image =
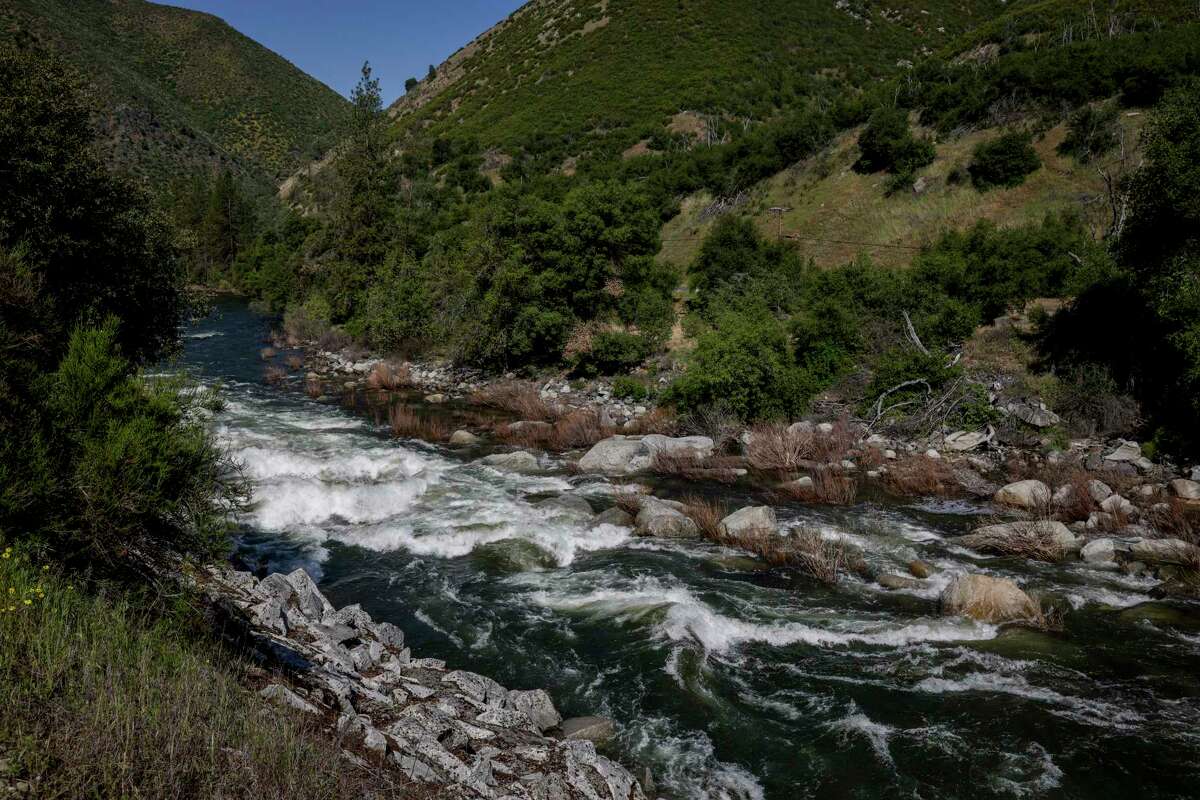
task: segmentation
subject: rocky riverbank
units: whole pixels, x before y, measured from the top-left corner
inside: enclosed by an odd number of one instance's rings
[[[227,568],[208,568],[198,581],[229,633],[259,659],[272,676],[259,693],[270,701],[321,721],[344,748],[346,758],[369,761],[394,768],[413,781],[439,788],[438,797],[508,800],[642,800],[653,793],[647,774],[640,783],[628,770],[597,752],[595,743],[613,735],[613,723],[598,717],[563,720],[549,694],[543,689],[511,690],[484,676],[451,668],[440,660],[415,657],[405,645],[405,633],[393,624],[375,621],[356,604],[335,610],[304,570],[257,579],[254,575]]]

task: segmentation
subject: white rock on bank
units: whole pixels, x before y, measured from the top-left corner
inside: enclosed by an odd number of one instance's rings
[[[964,574],[954,578],[941,594],[940,601],[944,611],[951,614],[960,614],[985,622],[998,623],[1010,621],[1036,619],[1040,614],[1039,608],[1032,598],[1010,580],[978,574]]]
[[[1027,509],[1035,509],[1043,507],[1049,504],[1052,498],[1051,491],[1045,483],[1035,479],[1029,479],[1008,484],[997,491],[994,497],[995,502],[1005,505]]]
[[[728,535],[736,535],[740,534],[775,530],[777,522],[776,515],[773,509],[768,506],[753,506],[740,509],[725,517],[720,524],[722,531]]]
[[[478,463],[495,468],[521,473],[532,473],[540,471],[538,459],[531,453],[524,451],[513,451],[515,452],[493,454],[480,459]]]
[[[676,508],[657,498],[646,498],[642,503],[636,518],[636,526],[639,533],[650,536],[669,538],[688,538],[698,536],[699,530],[695,522]]]

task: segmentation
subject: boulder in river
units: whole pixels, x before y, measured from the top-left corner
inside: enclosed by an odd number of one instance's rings
[[[1022,521],[984,526],[957,538],[955,542],[965,547],[982,552],[1020,555],[1028,545],[1035,545],[1042,549],[1063,554],[1074,550],[1077,544],[1075,535],[1061,522],[1049,520]]]
[[[617,435],[597,442],[578,462],[579,469],[584,472],[612,475],[627,475],[645,471],[651,467],[655,453],[677,455],[692,455],[701,459],[712,454],[714,447],[713,439],[702,436],[670,437],[658,434],[651,434],[642,437]]]
[[[1179,478],[1171,481],[1168,485],[1169,490],[1171,494],[1181,499],[1189,501],[1200,501],[1200,483],[1195,480],[1191,480]]]
[[[496,468],[521,473],[533,473],[540,470],[539,462],[534,454],[524,451],[513,451],[515,452],[493,454],[480,459],[479,463]]]
[[[979,574],[964,574],[956,577],[943,591],[940,600],[943,610],[951,614],[961,614],[984,622],[997,623],[1022,620],[1033,620],[1040,617],[1040,610],[1032,598],[1010,580]]]
[[[1130,546],[1131,559],[1152,565],[1173,564],[1183,564],[1200,559],[1200,548],[1183,540],[1175,538],[1167,539],[1140,539],[1132,542]]]
[[[1052,498],[1051,491],[1045,483],[1035,479],[1027,479],[1006,485],[996,492],[994,499],[996,503],[1026,509],[1034,509],[1043,507],[1049,504]]]
[[[909,576],[905,576],[894,573],[884,573],[876,577],[877,583],[890,590],[896,590],[913,589],[918,588],[924,585],[921,581]]]
[[[679,510],[656,498],[647,498],[642,503],[636,518],[637,531],[643,535],[671,538],[687,538],[696,536],[700,533],[695,522]]]
[[[777,522],[774,510],[768,506],[750,506],[738,510],[725,517],[720,524],[722,531],[728,535],[736,535],[761,531],[774,531]]]
[[[562,511],[579,515],[589,516],[593,514],[593,510],[589,502],[582,496],[570,494],[564,494],[542,500],[536,503],[537,507],[546,509]]]
[[[449,437],[449,444],[453,446],[470,446],[480,443],[479,437],[467,430],[457,430]]]
[[[1116,550],[1113,540],[1109,538],[1098,538],[1088,542],[1081,548],[1080,556],[1083,561],[1090,564],[1103,564],[1116,562]]]
[[[593,517],[590,527],[596,527],[606,524],[621,527],[633,527],[635,523],[634,518],[628,513],[622,509],[614,506],[609,508]]]

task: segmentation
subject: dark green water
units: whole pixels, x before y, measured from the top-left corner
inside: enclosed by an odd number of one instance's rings
[[[596,713],[615,718],[621,727],[616,756],[650,766],[664,793],[677,798],[1045,798],[1192,797],[1200,795],[1200,616],[1194,608],[1149,603],[1150,582],[1073,565],[1052,566],[977,557],[951,543],[983,509],[956,504],[905,506],[878,501],[836,511],[793,505],[776,508],[782,521],[806,521],[861,545],[876,568],[899,570],[911,558],[922,557],[942,570],[926,591],[897,593],[851,579],[832,589],[759,571],[736,553],[699,543],[635,539],[619,528],[588,529],[586,515],[535,506],[547,494],[577,492],[602,509],[611,488],[602,479],[574,477],[553,460],[546,475],[520,477],[470,463],[478,455],[390,439],[369,415],[307,400],[297,378],[284,388],[264,386],[258,351],[267,323],[236,301],[226,301],[207,319],[189,328],[184,366],[205,381],[224,381],[228,406],[213,422],[255,483],[255,506],[245,518],[241,546],[247,560],[266,558],[273,570],[306,566],[337,605],[355,602],[405,629],[415,653],[492,676],[512,688],[547,687],[565,715]],[[935,596],[952,573],[968,569],[1000,575],[1059,598],[1068,609],[1065,633],[1054,635],[977,624],[938,615]],[[757,498],[721,489],[731,506]]]

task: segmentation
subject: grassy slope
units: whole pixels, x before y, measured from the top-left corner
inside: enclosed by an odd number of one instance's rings
[[[850,169],[858,156],[856,130],[842,134],[827,151],[758,185],[741,213],[752,216],[766,235],[776,235],[777,218],[767,210],[775,206],[789,208],[782,216],[782,231],[804,237],[795,244],[822,267],[842,266],[862,252],[881,265],[906,266],[915,251],[898,247],[866,247],[856,242],[919,248],[948,230],[965,228],[984,218],[1005,227],[1039,221],[1049,212],[1077,210],[1099,231],[1105,222],[1104,185],[1094,165],[1080,165],[1054,151],[1065,134],[1065,125],[1058,125],[1034,143],[1044,165],[1019,187],[979,193],[967,182],[951,186],[945,179],[954,168],[966,166],[976,145],[997,135],[998,130],[983,130],[937,145],[937,161],[919,173],[928,183],[924,193],[901,192],[888,198],[885,194],[886,174],[862,175]],[[714,219],[702,220],[702,212],[712,198],[696,195],[683,203],[683,212],[664,226],[662,257],[685,267],[691,261]],[[1136,141],[1144,116],[1122,115],[1127,141]]]
[[[895,71],[897,60],[944,47],[957,34],[997,13],[1004,5],[996,0],[895,0],[886,6],[864,0],[851,1],[849,10],[838,10],[832,0],[766,0],[752,4],[730,0],[603,0],[595,4],[576,0],[534,0],[460,51],[439,68],[439,76],[392,106],[401,135],[422,130],[476,136],[484,146],[510,147],[536,133],[579,137],[581,149],[598,147],[617,153],[640,139],[648,129],[661,131],[673,114],[686,109],[761,119],[782,99],[774,93],[794,75],[835,74],[857,84]],[[849,12],[868,9],[860,18]]]
[[[340,743],[318,723],[298,713],[285,713],[269,706],[245,686],[251,666],[228,655],[190,611],[149,614],[144,606],[119,596],[89,595],[58,574],[41,570],[10,551],[0,559],[0,702],[0,794],[22,782],[32,785],[28,796],[44,798],[110,797],[337,798],[426,797],[377,769],[355,767],[342,757]]]
[[[157,180],[183,170],[214,165],[229,165],[263,179],[277,180],[330,145],[348,108],[347,101],[279,56],[246,37],[211,15],[134,0],[0,0],[0,38],[30,35],[75,63],[95,86],[105,116],[101,121],[113,163]]]

